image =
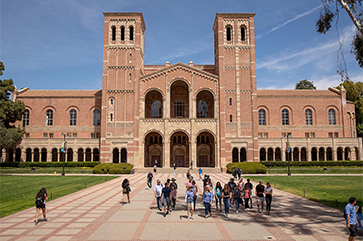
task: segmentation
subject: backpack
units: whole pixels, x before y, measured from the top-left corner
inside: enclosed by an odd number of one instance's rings
[[[347,222],[347,214],[345,209],[344,208],[343,215],[344,218]]]
[[[35,200],[36,205],[39,206],[43,205],[43,198],[39,197],[38,196]]]

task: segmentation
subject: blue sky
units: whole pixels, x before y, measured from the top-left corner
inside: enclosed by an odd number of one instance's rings
[[[214,64],[213,32],[212,28],[216,12],[236,13],[251,12],[256,13],[255,20],[257,71],[257,85],[259,89],[293,89],[296,83],[303,79],[311,80],[320,89],[326,89],[330,86],[337,86],[340,82],[340,78],[336,73],[337,67],[336,60],[338,41],[335,25],[326,35],[316,34],[314,22],[318,19],[321,0],[292,1],[288,0],[260,0],[256,1],[240,0],[198,0],[169,1],[159,0],[18,0],[1,0],[0,7],[0,60],[4,62],[6,70],[2,78],[12,78],[18,88],[27,87],[31,89],[101,89],[102,79],[103,12],[142,12],[146,23],[145,44],[145,64],[163,64],[167,61],[172,63],[192,61],[196,64]],[[362,81],[362,70],[349,52],[351,39],[355,30],[346,13],[341,10],[338,29],[344,41],[345,56],[350,77],[354,81]]]

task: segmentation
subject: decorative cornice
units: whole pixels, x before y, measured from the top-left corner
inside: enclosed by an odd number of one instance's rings
[[[236,90],[225,90],[225,93],[236,93]]]
[[[136,19],[131,19],[123,18],[121,19],[111,19],[108,21],[113,22],[136,22]]]
[[[251,90],[249,89],[243,90],[243,89],[239,91],[242,93],[251,93]]]
[[[133,66],[107,66],[107,69],[117,69],[115,70],[124,69],[130,69],[134,70],[136,68]]]
[[[108,45],[108,50],[117,50],[122,49],[126,49],[130,50],[128,49],[133,49],[134,51],[135,47],[134,45],[129,46],[131,45],[110,45],[109,47]]]
[[[224,49],[227,50],[233,50],[237,48],[237,49],[241,50],[245,50],[250,49],[250,46],[248,45],[231,45],[233,46],[229,45],[224,45]]]
[[[123,93],[127,94],[125,93],[130,93],[134,94],[134,90],[126,89],[116,89],[112,90],[107,90],[107,93]]]
[[[242,69],[248,69],[252,68],[249,66],[237,66],[233,65],[235,66],[225,66],[225,69],[237,69],[235,68]]]

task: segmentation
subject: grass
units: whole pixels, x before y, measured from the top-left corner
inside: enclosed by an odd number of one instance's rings
[[[363,168],[361,167],[327,167],[327,171],[323,171],[323,167],[290,167],[291,173],[300,174],[363,174]],[[268,170],[268,174],[287,174],[288,167],[269,167]]]
[[[0,173],[23,173],[21,174],[27,173],[31,174],[36,173],[34,174],[38,173],[45,174],[43,173],[52,174],[55,172],[58,173],[62,173],[62,167],[44,167],[46,168],[37,167],[35,168],[35,172],[31,172],[31,168],[21,168],[5,167],[1,167],[0,169]],[[65,167],[65,173],[78,173],[83,174],[81,173],[88,174],[92,174],[92,169],[94,168],[88,167]]]
[[[270,176],[266,177],[262,177],[265,185],[268,181],[274,187],[281,190],[303,197],[305,192],[305,197],[309,199],[326,205],[337,209],[337,207],[335,199],[337,199],[338,209],[343,210],[349,199],[352,195],[357,198],[357,205],[361,207],[363,203],[363,190],[362,186],[363,180],[363,176],[292,176],[288,177],[288,176],[281,177],[277,176]],[[245,177],[257,182],[258,182],[261,177]]]
[[[21,176],[0,176],[0,218],[28,208],[35,206],[35,196],[43,186],[47,189],[48,197],[49,202],[52,194],[53,200],[72,193],[76,192],[85,188],[85,184],[88,187],[116,178],[111,176],[106,177],[94,176]]]

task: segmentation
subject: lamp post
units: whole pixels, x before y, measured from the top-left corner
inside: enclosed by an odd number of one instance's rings
[[[65,176],[65,169],[64,171],[65,166],[66,154],[67,147],[66,134],[65,135],[62,131],[61,137],[63,137],[62,145],[61,148],[61,152],[65,153],[64,154],[63,163],[63,167],[62,176]]]
[[[288,156],[287,154],[288,169],[288,176],[291,176],[290,167],[290,154],[291,148],[290,146],[289,135],[287,135],[287,143],[286,141],[287,152]]]

